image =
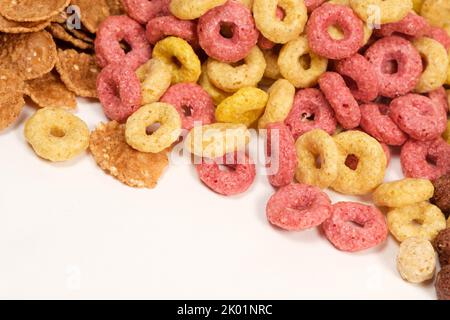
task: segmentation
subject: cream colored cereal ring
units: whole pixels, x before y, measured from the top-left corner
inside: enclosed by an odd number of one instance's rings
[[[439,208],[427,202],[422,202],[420,203],[400,208],[393,209],[388,212],[387,218],[389,230],[396,239],[401,242],[411,237],[421,237],[431,241],[435,238],[440,231],[446,228],[446,220],[444,215]]]
[[[373,196],[374,203],[378,206],[382,206],[394,208],[402,207],[429,200],[434,195],[434,187],[430,180],[422,179],[416,179],[408,178],[401,180],[382,184],[374,191]]]
[[[426,239],[415,237],[411,237],[401,243],[397,259],[397,268],[402,278],[407,281],[413,283],[421,283],[433,278],[436,267],[436,254],[432,244]]]
[[[205,62],[202,66],[202,72],[198,84],[212,97],[213,101],[216,106],[220,104],[223,100],[231,95],[231,94],[220,89],[213,85],[209,79],[209,77],[207,71],[207,66]]]
[[[292,108],[295,94],[295,87],[287,80],[283,79],[279,79],[269,88],[268,92],[269,96],[266,107],[265,112],[259,121],[258,126],[261,129],[266,129],[267,124],[271,123],[282,122],[286,119],[290,112]]]
[[[87,149],[89,144],[89,137],[90,133],[88,127],[81,119],[62,108],[44,108],[39,110],[27,120],[24,131],[25,137],[28,142],[32,147],[36,154],[42,158],[55,162],[60,162],[69,160],[75,157]]]
[[[355,12],[363,21],[368,22],[374,24],[383,24],[395,22],[402,20],[413,8],[412,0],[350,0],[350,4],[352,8]]]
[[[137,69],[136,73],[141,83],[142,99],[142,105],[148,104],[159,101],[162,96],[170,86],[172,77],[171,69],[165,63],[158,59],[152,59]]]
[[[449,23],[450,11],[450,2],[447,0],[424,0],[421,7],[420,14],[422,16],[432,25],[438,27],[445,27]]]
[[[193,20],[198,18],[205,14],[208,11],[213,8],[224,4],[228,0],[194,0],[196,1],[188,0],[171,0],[170,3],[169,9],[172,14],[178,18],[182,20]]]

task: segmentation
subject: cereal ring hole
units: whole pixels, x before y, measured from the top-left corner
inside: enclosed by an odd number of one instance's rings
[[[311,62],[312,60],[310,54],[309,55],[308,53],[303,55],[299,58],[299,62],[303,69],[305,70],[309,70],[311,67]]]
[[[436,156],[435,155],[427,154],[426,156],[426,160],[429,165],[433,166],[437,166],[437,162],[438,160]]]
[[[352,170],[355,171],[357,170],[359,163],[359,159],[356,155],[352,154],[351,154],[347,156],[345,163],[346,166]]]
[[[50,131],[51,136],[52,136],[56,138],[61,138],[65,137],[66,133],[64,130],[58,127],[52,127]]]
[[[321,169],[322,167],[322,158],[319,154],[317,157],[316,155],[315,164],[316,169]]]
[[[193,108],[191,106],[187,105],[183,105],[182,107],[181,105],[181,110],[182,110],[185,117],[191,117],[193,113]]]
[[[399,69],[399,65],[397,60],[395,59],[388,59],[382,63],[382,73],[392,75],[398,73]]]
[[[304,122],[315,121],[315,113],[303,112],[305,113],[302,113],[301,117],[301,121]]]
[[[413,219],[411,222],[411,224],[414,228],[415,227],[419,228],[423,226],[424,222],[424,221],[425,220],[421,219],[415,218],[417,219]]]
[[[175,56],[173,55],[171,58],[171,62],[175,65],[177,69],[181,69],[183,66],[183,65],[179,59]]]
[[[227,22],[222,22],[220,25],[220,35],[226,39],[232,39],[234,35],[235,24]]]
[[[154,123],[150,125],[146,128],[146,133],[149,137],[150,136],[154,133],[160,128],[161,124],[159,123]]]
[[[342,40],[345,38],[344,33],[341,27],[337,25],[330,25],[328,28],[328,33],[330,37],[334,40],[338,40],[336,41]]]
[[[352,91],[356,91],[358,90],[358,86],[356,81],[355,81],[351,78],[347,76],[343,75],[342,76],[348,88]]]

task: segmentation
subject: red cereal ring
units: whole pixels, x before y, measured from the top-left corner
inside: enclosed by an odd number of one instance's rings
[[[229,1],[223,5],[215,8],[209,11],[199,19],[198,26],[198,33],[200,45],[210,57],[223,62],[232,63],[237,62],[245,58],[253,47],[257,44],[259,33],[256,27],[251,11],[244,5],[236,1]],[[221,34],[222,27],[228,27],[232,35],[229,39]]]
[[[320,90],[313,88],[306,88],[308,89],[299,90],[295,96],[293,106],[288,116],[285,121],[286,126],[289,128],[295,140],[296,140],[303,134],[314,129],[321,129],[325,131],[329,134],[334,134],[337,125],[333,110],[332,109]]]
[[[172,15],[157,17],[150,20],[146,27],[146,35],[149,42],[154,45],[159,41],[168,36],[174,36],[185,40],[194,48],[198,47],[197,26],[196,21],[185,20],[181,20]]]
[[[191,130],[196,122],[200,122],[204,125],[213,123],[215,120],[215,109],[213,101],[207,92],[199,85],[192,83],[179,83],[170,87],[159,101],[173,105],[177,110],[182,120],[182,129]]]
[[[448,33],[443,29],[438,27],[430,26],[427,31],[426,30],[425,36],[433,39],[437,41],[443,45],[448,52],[450,49],[450,37]]]
[[[436,139],[446,130],[447,122],[447,115],[444,109],[439,105],[433,102],[430,98],[416,94],[407,94],[407,95],[394,99],[391,103],[389,109],[389,115],[399,128],[414,139],[421,141]]]
[[[389,106],[382,104],[370,103],[372,104],[365,104],[360,106],[361,114],[361,126],[364,131],[372,136],[379,141],[394,146],[401,146],[407,141],[408,137],[395,123],[388,114],[389,112]]]
[[[290,184],[279,189],[268,201],[266,209],[266,214],[268,219],[271,224],[283,229],[291,231],[303,230],[315,227],[321,225],[324,221],[330,217],[331,209],[331,202],[328,196],[320,188],[304,184]]]
[[[321,90],[333,109],[337,120],[345,129],[353,129],[359,126],[361,118],[361,114],[359,106],[345,82],[342,76],[334,72],[325,72],[319,79],[319,85]]]
[[[109,63],[126,64],[131,68],[136,69],[151,58],[151,47],[146,38],[145,33],[145,29],[135,21],[126,16],[110,16],[101,24],[97,32],[95,43],[95,47],[97,62],[100,67],[106,67]],[[124,41],[131,46],[131,51],[127,53],[120,46],[120,41]]]
[[[265,50],[269,50],[274,48],[276,44],[270,40],[265,37],[264,36],[262,33],[260,33],[258,41],[258,45],[260,49]],[[281,20],[283,20],[285,16],[285,14],[283,10],[279,7],[277,7],[276,14],[277,18]]]
[[[310,48],[313,52],[323,57],[330,59],[341,59],[350,57],[357,52],[362,45],[364,36],[363,23],[353,11],[352,9],[347,6],[326,3],[313,11],[307,25],[307,35]],[[344,38],[340,40],[336,40],[332,38],[328,31],[330,26],[338,26],[343,32]]]
[[[141,87],[139,79],[133,69],[125,65],[118,65],[110,64],[101,71],[97,79],[97,90],[99,98],[104,110],[105,115],[111,120],[115,120],[122,123],[141,106],[141,102],[142,98],[141,93]]]
[[[379,37],[385,37],[400,33],[401,34],[414,37],[420,37],[424,36],[427,31],[429,25],[425,18],[416,14],[412,13],[408,13],[408,15],[400,21],[392,23],[383,24],[380,29],[375,29],[375,34]]]
[[[304,3],[307,8],[308,13],[310,13],[322,5],[326,0],[304,0]]]
[[[440,88],[430,92],[427,94],[430,99],[435,103],[443,108],[446,113],[449,111],[449,105],[446,91],[444,87],[440,87]]]
[[[423,70],[422,60],[420,54],[409,41],[397,36],[392,36],[383,38],[377,41],[366,51],[365,56],[374,67],[380,82],[380,94],[383,96],[393,98],[407,93],[415,89]]]
[[[125,10],[130,17],[142,24],[145,24],[152,19],[158,16],[162,16],[170,14],[169,8],[170,0],[122,0],[123,5]]]
[[[437,138],[439,139],[428,141],[417,141],[411,139],[404,144],[401,151],[401,164],[404,175],[409,178],[420,178],[432,180],[438,179],[440,177],[450,171],[450,146],[443,138]]]
[[[223,158],[215,160],[207,159],[203,159],[201,164],[196,164],[196,169],[200,180],[214,192],[227,196],[235,195],[246,192],[253,183],[256,175],[256,169],[254,164],[250,157],[241,152],[237,153],[225,155]],[[227,170],[221,170],[219,164],[223,165]]]
[[[295,141],[288,127],[282,123],[271,123],[267,125],[267,150],[266,150],[268,162],[267,166],[268,174],[268,178],[271,185],[275,187],[282,187],[292,183],[297,167],[298,162],[295,145]]]
[[[332,205],[331,217],[324,222],[322,226],[326,237],[336,248],[342,251],[353,252],[364,250],[374,247],[382,243],[387,239],[388,233],[388,227],[384,215],[375,207],[353,202],[340,202]]]
[[[363,102],[370,102],[376,99],[379,94],[379,81],[373,65],[365,59],[365,57],[359,54],[355,54],[349,58],[341,60],[336,64],[336,71],[342,75],[343,77],[351,80],[346,82],[354,97],[356,99]]]

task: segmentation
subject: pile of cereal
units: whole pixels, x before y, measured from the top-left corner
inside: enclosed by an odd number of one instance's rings
[[[23,104],[22,90],[39,105],[45,107],[28,120],[24,133],[38,155],[52,161],[62,161],[73,157],[88,147],[101,168],[128,186],[153,188],[168,164],[168,154],[175,143],[181,142],[192,155],[199,179],[214,192],[227,196],[244,193],[252,186],[257,173],[256,164],[248,148],[255,127],[264,137],[268,181],[276,190],[267,203],[267,220],[278,228],[293,232],[320,226],[330,243],[341,251],[354,252],[376,247],[386,241],[390,232],[400,244],[396,265],[402,278],[415,284],[434,278],[438,255],[442,269],[436,277],[436,291],[439,299],[450,299],[450,222],[446,220],[450,212],[450,123],[448,119],[450,93],[450,4],[447,0],[122,0],[125,15],[117,1],[100,1],[95,5],[86,1],[70,1],[81,10],[82,30],[66,30],[62,13],[69,1],[51,1],[46,16],[34,17],[21,0],[0,3],[0,23],[23,34],[4,34],[1,66],[24,62],[15,73],[3,72],[0,101],[0,125],[17,117]],[[62,88],[81,96],[98,97],[108,121],[90,134],[82,121],[58,107],[63,103],[37,102],[54,95],[42,93],[50,88]],[[392,151],[399,151],[404,180],[385,183],[385,177]],[[374,205],[351,202],[333,203],[323,190],[328,188],[345,195],[363,196],[372,195]],[[21,51],[25,42],[45,44],[40,63],[27,63],[32,57]],[[96,90],[83,82],[96,67],[102,68],[96,80]],[[76,48],[57,51],[49,32],[37,29],[47,28],[53,37]],[[89,51],[94,46],[96,57],[79,51]],[[61,78],[50,72],[55,64]],[[27,28],[34,32],[25,34]]]

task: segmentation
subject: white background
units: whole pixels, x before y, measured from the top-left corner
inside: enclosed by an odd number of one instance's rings
[[[155,190],[137,190],[125,186],[102,172],[87,153],[68,163],[52,164],[38,158],[23,139],[23,122],[34,110],[28,106],[22,115],[18,125],[0,134],[0,298],[97,298],[256,299],[365,298],[388,299],[435,299],[433,284],[415,285],[403,282],[395,267],[398,245],[392,238],[384,245],[362,253],[350,254],[337,251],[317,229],[304,232],[284,232],[269,226],[265,216],[265,205],[273,190],[263,176],[259,176],[253,187],[243,196],[227,198],[214,194],[200,183],[191,165],[171,165]],[[101,121],[105,120],[99,104],[80,99],[77,114],[85,120],[92,130]],[[402,178],[398,157],[394,157],[387,180]],[[346,200],[368,200],[340,196],[330,192],[333,201]]]

